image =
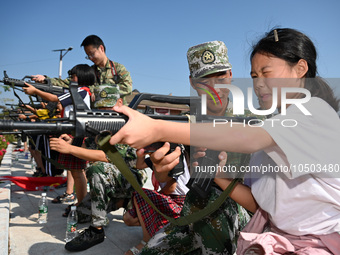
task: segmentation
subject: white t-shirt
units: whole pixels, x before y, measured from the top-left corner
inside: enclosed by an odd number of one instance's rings
[[[323,99],[312,97],[310,101],[304,105],[312,115],[308,116],[303,114],[294,104],[288,107],[286,116],[278,114],[272,118],[280,121],[267,121],[263,127],[276,142],[277,146],[256,153],[251,157],[250,165],[264,169],[264,166],[272,166],[272,172],[276,171],[281,167],[282,172],[261,174],[251,173],[251,190],[260,207],[269,213],[272,223],[280,229],[290,234],[299,235],[312,234],[321,235],[340,231],[340,128],[340,121],[338,115]],[[297,127],[283,127],[282,122],[286,119],[293,119],[297,121]]]

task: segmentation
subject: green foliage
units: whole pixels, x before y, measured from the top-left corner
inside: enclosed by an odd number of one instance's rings
[[[0,85],[4,90],[6,92],[10,91],[11,89],[11,87],[7,85]],[[1,95],[1,90],[0,93]]]

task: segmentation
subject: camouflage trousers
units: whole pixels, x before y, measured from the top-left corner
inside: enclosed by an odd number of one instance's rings
[[[140,254],[145,255],[169,255],[188,254],[192,255],[207,254],[234,254],[236,251],[237,240],[240,232],[248,222],[250,220],[250,216],[246,210],[228,197],[221,207],[213,213],[206,217],[192,224],[185,226],[176,226],[171,223],[159,231],[155,235],[142,250]],[[203,201],[190,191],[187,194],[181,214],[183,216],[191,214],[198,210],[200,203],[206,203],[207,201]],[[219,189],[213,188],[208,200],[208,204],[216,200],[221,193]]]
[[[127,199],[131,200],[131,196],[134,190],[131,185],[123,176],[116,166],[110,163],[100,162],[96,162],[86,170],[86,174],[90,187],[90,191],[83,200],[77,207],[78,218],[80,223],[84,221],[85,218],[89,218],[89,214],[91,217],[91,225],[97,227],[108,225],[107,213],[120,209],[117,206],[117,202]],[[147,175],[145,170],[138,170],[130,168],[141,186],[147,181]]]

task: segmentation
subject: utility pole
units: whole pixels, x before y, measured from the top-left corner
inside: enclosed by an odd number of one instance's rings
[[[59,78],[61,78],[62,74],[62,60],[65,55],[74,48],[72,47],[67,48],[69,49],[63,49],[51,50],[54,52],[58,52],[59,50],[60,54],[59,69]],[[65,51],[64,55],[63,52],[63,51]]]

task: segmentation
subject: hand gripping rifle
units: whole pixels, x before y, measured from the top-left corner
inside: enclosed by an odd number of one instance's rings
[[[4,76],[3,80],[0,80],[3,84],[8,85],[14,87],[27,87],[24,82],[28,83],[33,86],[40,90],[57,95],[61,94],[65,92],[65,88],[58,86],[56,86],[52,85],[50,80],[46,78],[46,83],[39,83],[32,81],[33,77],[34,76],[26,76],[22,79],[21,80],[19,79],[9,78],[5,70],[4,72]]]

